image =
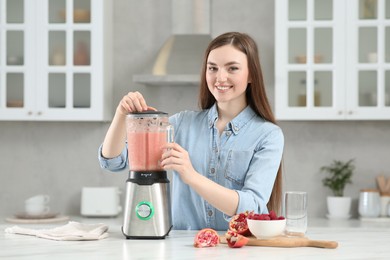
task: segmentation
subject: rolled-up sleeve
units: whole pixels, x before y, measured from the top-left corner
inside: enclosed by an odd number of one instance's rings
[[[124,170],[127,166],[127,150],[126,146],[122,151],[121,154],[116,157],[112,158],[106,158],[102,156],[102,144],[101,144],[98,150],[98,157],[100,165],[101,168],[109,171],[116,172]]]
[[[272,130],[259,143],[257,147],[246,176],[243,188],[239,190],[236,190],[239,196],[239,201],[237,211],[237,213],[244,212],[248,210],[252,210],[259,213],[268,213],[267,204],[271,195],[274,184],[280,164],[284,147],[284,137],[281,129],[278,127]]]

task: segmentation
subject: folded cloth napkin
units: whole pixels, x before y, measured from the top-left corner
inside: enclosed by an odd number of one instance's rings
[[[5,229],[6,234],[7,233],[36,236],[36,237],[55,240],[67,241],[90,240],[98,240],[108,237],[107,229],[108,231],[108,226],[104,224],[85,224],[72,221],[69,221],[69,223],[63,226],[57,227],[50,229],[34,229],[24,228],[17,226],[10,227]]]

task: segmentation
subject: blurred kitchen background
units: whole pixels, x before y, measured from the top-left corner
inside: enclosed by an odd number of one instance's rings
[[[101,170],[97,158],[97,151],[110,124],[109,120],[63,120],[56,121],[54,113],[51,120],[12,120],[12,118],[0,121],[0,215],[11,215],[21,210],[25,199],[36,194],[50,194],[53,210],[70,215],[80,215],[80,199],[82,187],[111,186],[125,187],[127,172],[111,173]],[[309,217],[324,217],[326,213],[326,196],[331,195],[329,190],[324,187],[321,181],[324,175],[320,173],[319,167],[330,164],[334,159],[346,161],[354,157],[356,167],[352,185],[347,186],[344,194],[353,198],[352,214],[357,217],[357,202],[360,189],[376,187],[375,178],[378,174],[390,175],[390,120],[284,120],[278,122],[285,134],[285,149],[283,161],[285,190],[300,190],[307,191],[309,195]],[[115,109],[123,95],[130,91],[139,91],[144,94],[149,104],[171,114],[186,109],[197,109],[197,97],[198,89],[196,84],[185,82],[145,83],[133,81],[133,76],[138,75],[139,81],[146,80],[142,75],[152,66],[161,47],[175,31],[186,30],[180,27],[180,18],[173,8],[171,0],[117,0],[112,2],[112,17],[111,32],[106,31],[104,44],[95,43],[101,49],[94,49],[93,53],[111,52],[112,62],[106,69],[112,69],[112,89],[102,97],[109,105],[104,108],[108,114],[106,118],[112,118]],[[275,2],[271,0],[210,0],[202,10],[207,13],[198,15],[206,21],[201,21],[200,32],[209,33],[212,38],[227,31],[238,31],[250,34],[258,42],[265,81],[271,104],[275,105],[275,55],[279,50],[275,46]],[[7,109],[0,111],[2,118],[7,118]],[[105,43],[111,40],[111,48],[106,50]],[[4,14],[4,0],[0,8],[0,15]],[[38,91],[31,94],[39,96],[44,94]],[[46,46],[37,46],[37,50],[50,47]],[[0,48],[4,47],[4,39],[1,39]],[[25,12],[32,10],[25,6]],[[89,28],[80,27],[81,31]]]

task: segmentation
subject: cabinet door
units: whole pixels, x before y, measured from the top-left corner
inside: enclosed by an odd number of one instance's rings
[[[320,0],[278,0],[276,4],[276,47],[275,51],[276,95],[276,118],[281,119],[344,119],[344,93],[345,76],[343,72],[344,65],[343,50],[343,32],[345,28],[343,21],[344,1]]]
[[[109,110],[111,94],[110,59],[103,61],[111,51],[110,39],[111,11],[111,1],[97,0],[42,0],[38,1],[20,0],[0,0],[0,120],[79,120],[96,121],[105,120],[111,117]]]
[[[30,25],[34,22],[34,16],[26,10],[34,8],[32,1],[16,0],[0,0],[0,112],[1,118],[7,119],[22,118],[26,118],[34,116],[32,112],[35,105],[34,87],[35,77],[34,73],[31,73],[30,68],[34,66],[31,48],[34,48],[34,42],[30,45],[26,43],[33,37],[34,27]]]
[[[349,118],[354,119],[390,119],[390,0],[353,0],[347,8],[348,30],[347,39],[349,48],[347,50],[348,57],[347,61],[348,75],[348,91],[349,95],[347,101]]]
[[[46,0],[43,8],[38,11],[38,28],[43,28],[40,32],[41,46],[40,57],[38,66],[40,75],[38,87],[41,95],[37,97],[38,109],[44,111],[43,118],[48,120],[87,119],[96,118],[100,113],[95,109],[100,109],[101,105],[94,95],[102,91],[102,81],[99,81],[102,74],[101,66],[102,52],[102,41],[101,34],[97,32],[103,28],[102,23],[103,15],[101,1],[85,0]],[[91,12],[93,3],[93,13]]]

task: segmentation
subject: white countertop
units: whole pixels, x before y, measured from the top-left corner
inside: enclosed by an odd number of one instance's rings
[[[214,248],[193,248],[193,241],[196,231],[171,231],[169,236],[165,239],[159,240],[126,240],[121,232],[121,218],[108,219],[96,218],[98,219],[74,217],[70,220],[86,223],[104,223],[109,225],[109,237],[105,239],[96,241],[56,241],[21,235],[6,234],[3,229],[16,225],[0,221],[0,259],[53,259],[57,260],[66,259],[189,259],[274,259],[390,259],[390,220],[374,222],[363,221],[355,219],[345,220],[309,219],[307,237],[313,240],[330,240],[337,241],[340,245],[335,249],[325,249],[309,247],[291,248],[261,247],[247,246],[237,249],[231,249],[226,244],[221,244]],[[24,227],[35,228],[49,228],[63,225],[67,223],[52,223],[50,224],[16,224]],[[226,232],[218,232],[222,235]]]

